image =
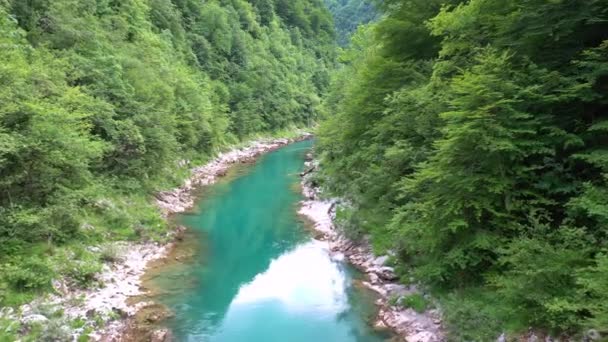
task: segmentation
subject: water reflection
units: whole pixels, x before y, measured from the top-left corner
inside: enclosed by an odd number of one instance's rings
[[[328,256],[324,244],[317,241],[311,241],[298,247],[294,250],[273,261],[266,272],[257,276],[252,282],[243,286],[231,304],[228,314],[245,306],[255,306],[260,303],[271,301],[277,301],[285,311],[293,312],[313,310],[320,314],[327,312],[331,314],[345,309],[347,305],[345,298],[345,276],[336,263],[332,262]]]
[[[176,292],[168,291],[159,299],[175,311],[175,317],[168,323],[180,341],[219,341],[223,342],[324,341],[380,341],[379,337],[372,332],[364,319],[370,305],[366,298],[357,293],[351,283],[352,275],[345,265],[331,260],[325,243],[312,240],[296,216],[296,206],[301,197],[292,187],[299,181],[298,172],[302,169],[304,154],[312,143],[302,142],[279,150],[264,157],[244,175],[231,181],[218,184],[206,191],[197,213],[183,217],[182,222],[198,234],[191,235],[201,247],[191,264],[183,265],[165,273],[157,282],[166,289],[180,289]],[[176,286],[180,281],[194,286]]]

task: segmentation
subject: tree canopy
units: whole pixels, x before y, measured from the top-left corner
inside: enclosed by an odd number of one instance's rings
[[[187,0],[0,0],[0,273],[7,274],[0,279],[0,304],[19,301],[10,291],[33,290],[50,285],[50,281],[36,281],[8,271],[21,254],[37,254],[41,243],[47,245],[40,254],[53,253],[53,248],[82,240],[161,235],[163,223],[151,200],[152,192],[178,179],[178,160],[204,160],[222,147],[261,132],[270,133],[308,124],[316,119],[321,96],[329,83],[329,72],[334,62],[334,30],[331,15],[319,0],[215,0],[209,1]]]
[[[374,20],[378,16],[378,12],[375,7],[372,0],[324,0],[325,3],[328,9],[332,14],[334,19],[336,35],[338,44],[345,47],[349,42],[351,36],[357,29],[359,25],[366,24]]]
[[[340,59],[345,65],[333,78],[331,89],[323,104],[329,119],[322,125],[320,137],[324,171],[328,187],[354,204],[350,220],[361,233],[371,233],[377,249],[397,250],[404,278],[419,280],[444,298],[447,320],[455,340],[489,340],[497,338],[503,328],[521,332],[531,326],[558,334],[576,334],[590,328],[607,331],[606,291],[606,259],[608,244],[608,206],[606,113],[608,102],[608,3],[598,1],[390,0],[377,4],[384,16],[376,23],[361,27]]]

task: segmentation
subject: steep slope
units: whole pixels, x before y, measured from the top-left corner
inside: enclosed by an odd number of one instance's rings
[[[319,0],[254,0],[199,1],[195,0],[0,0],[0,210],[0,305],[17,305],[51,289],[51,280],[60,277],[86,287],[94,282],[94,275],[101,267],[99,252],[93,252],[85,246],[118,239],[161,239],[167,227],[150,199],[154,190],[174,184],[184,177],[189,161],[203,161],[222,147],[261,132],[271,133],[309,124],[315,120],[320,99],[328,84],[328,71],[333,65],[335,43],[331,15]]]
[[[325,3],[332,14],[334,19],[338,44],[345,47],[348,43],[352,34],[356,31],[359,25],[366,24],[372,21],[378,17],[378,12],[372,0],[325,0]]]
[[[355,35],[348,50],[340,57],[346,64],[336,76],[324,104],[326,113],[333,114],[322,126],[320,138],[326,185],[353,204],[339,213],[344,227],[353,235],[371,232],[377,250],[395,250],[403,281],[422,282],[443,300],[447,324],[452,330],[454,340],[494,340],[503,332],[521,333],[532,326],[546,333],[576,335],[589,329],[608,330],[606,247],[608,243],[606,124],[608,65],[608,4],[604,1],[504,1],[484,0],[462,1],[411,1],[394,0],[382,2],[383,19]]]

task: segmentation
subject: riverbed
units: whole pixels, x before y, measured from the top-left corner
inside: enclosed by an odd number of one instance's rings
[[[373,342],[387,340],[388,336],[372,330],[370,323],[375,316],[374,295],[359,285],[361,275],[341,260],[332,259],[326,242],[315,240],[303,221],[297,215],[298,204],[302,197],[298,185],[305,154],[313,146],[310,140],[289,145],[260,157],[255,164],[233,169],[227,178],[203,189],[192,211],[173,218],[187,228],[181,248],[188,251],[178,260],[156,270],[149,282],[155,293],[154,300],[168,307],[174,315],[161,324],[171,329],[177,341],[350,341]]]

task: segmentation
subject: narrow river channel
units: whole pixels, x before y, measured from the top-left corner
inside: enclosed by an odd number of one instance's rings
[[[347,265],[330,257],[326,243],[314,240],[297,213],[297,206],[302,197],[298,190],[299,174],[303,167],[304,154],[313,146],[311,140],[292,144],[263,156],[253,165],[242,168],[226,179],[204,190],[194,212],[180,216],[177,221],[189,228],[186,244],[194,247],[194,257],[188,262],[166,268],[154,280],[160,291],[157,300],[171,309],[175,315],[165,323],[173,330],[177,341],[262,342],[332,342],[353,341],[370,342],[383,341],[387,338],[373,331],[368,322],[374,315],[373,296],[355,284],[359,274]]]

